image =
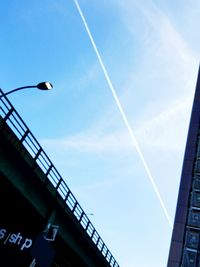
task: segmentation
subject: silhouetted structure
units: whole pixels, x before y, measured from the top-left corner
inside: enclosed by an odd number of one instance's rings
[[[167,267],[200,267],[200,219],[200,71],[199,71],[193,105],[188,134],[183,165],[181,178],[178,199],[175,218],[168,263]]]
[[[1,97],[0,100],[0,266],[5,267],[15,266],[16,267],[87,267],[120,267],[101,238],[91,222],[62,178],[57,170],[36,139],[21,118],[10,102],[6,97]],[[4,93],[0,90],[0,94]]]

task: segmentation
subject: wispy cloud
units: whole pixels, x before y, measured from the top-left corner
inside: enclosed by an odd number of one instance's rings
[[[191,108],[192,98],[194,90],[198,63],[196,59],[196,52],[190,49],[187,42],[177,30],[172,20],[157,7],[152,1],[148,1],[148,7],[144,1],[139,2],[133,1],[120,1],[120,7],[123,7],[124,21],[130,33],[134,36],[137,26],[139,31],[140,25],[134,25],[134,13],[139,10],[143,23],[138,43],[142,43],[143,47],[143,54],[141,57],[140,65],[137,69],[130,66],[126,68],[128,78],[125,86],[127,98],[125,99],[122,95],[124,107],[131,105],[131,100],[133,96],[132,84],[143,79],[145,73],[147,81],[143,86],[143,90],[156,87],[155,92],[163,91],[164,98],[157,98],[155,102],[143,107],[143,111],[137,119],[137,127],[132,127],[139,143],[147,149],[155,148],[164,151],[176,151],[182,148],[186,132],[186,128],[189,118],[188,113]],[[54,140],[43,140],[43,142],[56,148],[68,149],[85,153],[131,153],[134,145],[130,142],[130,138],[125,131],[120,130],[104,133],[94,131],[95,126],[88,130],[70,137]],[[127,114],[131,119],[131,125],[134,125],[135,118],[132,112]],[[184,133],[179,136],[181,128]],[[176,76],[176,82],[173,81]],[[105,116],[104,112],[101,116]]]
[[[185,142],[186,134],[188,126],[191,109],[191,99],[184,97],[175,101],[169,105],[167,109],[164,110],[160,113],[145,122],[143,121],[137,130],[136,135],[141,144],[147,148],[152,149],[156,149],[164,151],[182,151],[183,145]]]
[[[53,147],[58,149],[63,148],[61,149],[72,150],[84,153],[113,153],[119,151],[123,153],[130,151],[130,146],[131,148],[130,142],[128,136],[125,132],[114,132],[101,135],[99,132],[94,132],[92,128],[91,131],[83,132],[73,136],[64,138],[56,139],[49,139],[45,140],[45,139],[42,140],[43,144],[48,145],[48,147]]]
[[[156,67],[155,63],[159,61],[162,65],[164,71],[168,73],[174,72],[175,75],[178,71],[177,66],[182,70],[182,74],[186,73],[186,77],[183,76],[179,78],[185,79],[192,73],[198,64],[198,52],[192,50],[189,46],[187,42],[182,36],[181,32],[176,29],[175,19],[174,19],[165,13],[156,5],[154,1],[150,0],[144,1],[134,1],[126,0],[124,1],[118,1],[119,9],[121,13],[122,18],[126,27],[133,36],[134,37],[137,32],[137,38],[136,42],[141,42],[147,50],[144,50],[144,56],[148,55],[149,58],[151,56],[155,59],[150,62],[151,65]],[[147,64],[148,57],[146,62]],[[135,18],[136,16],[137,20]]]
[[[170,151],[182,149],[182,136],[177,140],[177,135],[176,131],[181,129],[180,124],[187,124],[191,105],[190,99],[183,98],[178,101],[175,101],[160,113],[146,121],[143,120],[135,131],[136,136],[142,145],[151,148],[149,149],[155,148]],[[124,153],[129,153],[133,151],[133,147],[129,136],[125,130],[117,130],[107,133],[105,127],[109,127],[109,124],[105,125],[100,120],[100,124],[97,120],[96,124],[86,131],[70,136],[64,137],[57,139],[43,139],[42,142],[49,147],[56,149],[60,149],[71,150],[84,153],[117,153],[115,152]]]
[[[137,118],[132,114],[127,113],[131,120],[133,126],[135,121],[139,121],[134,131],[139,142],[144,145],[151,147],[156,147],[159,149],[178,149],[182,142],[177,143],[176,138],[173,134],[176,128],[180,128],[185,116],[189,117],[188,112],[190,111],[195,84],[195,80],[196,74],[193,70],[197,70],[197,62],[195,52],[188,47],[187,43],[176,29],[169,18],[155,5],[153,1],[132,1],[127,0],[118,2],[124,22],[132,35],[138,26],[134,24],[134,15],[139,9],[140,14],[146,22],[147,28],[140,34],[145,46],[149,49],[144,51],[144,58],[140,67],[136,69],[131,66],[126,70],[129,76],[124,87],[125,96],[119,96],[124,99],[123,103],[125,108],[130,105],[133,97],[133,92],[132,88],[137,80],[143,80],[144,73],[154,79],[155,84],[146,84],[146,87],[155,87],[159,90],[163,91],[164,97],[159,99],[159,102],[148,105],[143,107],[143,113]],[[68,137],[64,137],[58,140],[45,140],[45,142],[52,146],[57,147],[90,153],[98,153],[102,152],[111,153],[118,151],[130,152],[133,146],[130,143],[130,139],[124,130],[116,130],[111,133],[106,133],[102,129],[105,125],[98,126],[99,122],[92,126],[90,130]],[[79,85],[77,88],[84,88],[93,79],[97,79],[97,65],[95,64],[90,69],[88,73],[78,81]],[[156,76],[156,71],[162,69],[163,72],[161,77]],[[102,116],[107,118],[106,127],[109,126],[108,119],[103,111]],[[172,134],[167,136],[168,142],[166,144],[166,131]],[[157,132],[164,133],[158,137]],[[150,116],[143,116],[143,114],[152,114]],[[174,83],[174,77],[176,77],[176,83]],[[76,84],[76,81],[72,83]]]
[[[140,65],[134,67],[130,66],[128,72],[128,78],[124,87],[126,93],[124,102],[129,110],[128,116],[132,118],[132,125],[137,124],[137,128],[136,135],[139,143],[147,146],[153,146],[162,149],[177,149],[185,143],[185,135],[187,131],[194,92],[198,68],[198,51],[194,51],[183,36],[181,32],[176,29],[175,18],[164,12],[152,0],[142,1],[134,1],[127,0],[118,2],[120,13],[125,26],[136,42],[141,44],[143,50],[143,54],[140,59]],[[134,91],[141,90],[141,87],[151,101],[144,101],[141,112],[137,118],[131,110],[131,103]],[[177,130],[182,129],[183,134],[177,139],[178,135]],[[155,96],[151,98],[150,92]]]

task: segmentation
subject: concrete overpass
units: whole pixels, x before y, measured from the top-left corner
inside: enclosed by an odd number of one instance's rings
[[[51,266],[58,267],[110,267],[119,267],[117,262],[74,196],[47,155],[20,116],[6,97],[0,98],[0,208],[1,217],[0,224],[0,261],[5,262],[5,266],[34,267],[32,266],[45,267]],[[52,227],[45,233],[51,236],[50,230],[54,230],[58,227],[58,231],[54,241],[46,240],[44,231],[48,225]],[[0,90],[0,94],[4,93]]]

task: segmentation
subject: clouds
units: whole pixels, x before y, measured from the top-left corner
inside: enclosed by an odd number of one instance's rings
[[[131,1],[127,0],[125,1],[118,1],[119,9],[121,12],[121,16],[126,27],[133,36],[135,38],[137,34],[136,44],[138,41],[143,47],[143,55],[144,55],[142,68],[151,65],[152,67],[150,70],[151,72],[153,68],[162,70],[166,73],[172,75],[172,72],[175,76],[179,68],[181,70],[183,75],[179,78],[184,78],[185,73],[187,78],[198,65],[198,53],[190,48],[187,41],[183,37],[182,32],[176,29],[176,19],[169,14],[165,13],[153,1]]]
[[[191,106],[195,82],[195,73],[197,62],[194,51],[189,48],[186,42],[175,28],[169,17],[151,1],[119,1],[118,4],[125,24],[130,33],[134,35],[136,30],[141,25],[133,24],[137,21],[133,18],[137,14],[143,22],[140,36],[141,40],[136,40],[139,42],[143,41],[144,46],[148,48],[144,53],[141,65],[137,68],[131,66],[127,66],[126,70],[128,78],[123,87],[120,96],[135,133],[140,143],[152,148],[155,147],[165,149],[177,149],[182,146],[182,142],[176,143],[176,135],[173,135],[173,131],[186,126],[188,121],[183,122],[183,117],[188,116]],[[119,151],[130,152],[132,148],[130,141],[125,129],[116,130],[105,134],[98,134],[103,130],[98,127],[98,120],[95,127],[94,124],[89,130],[77,133],[74,136],[64,137],[59,140],[45,140],[51,145],[88,153],[100,153],[98,152],[112,153]],[[141,100],[142,89],[148,97],[141,105],[141,113],[134,116],[135,109],[131,108],[133,98]],[[89,70],[88,74],[81,79],[84,84],[88,86],[94,76],[95,67]],[[113,118],[117,124],[120,119],[120,114],[116,114]],[[105,118],[107,112],[102,112],[102,118]],[[146,82],[144,84],[144,72],[146,77],[145,78]],[[162,135],[158,136],[158,132],[162,132]],[[106,126],[107,128],[109,123],[109,118]],[[96,133],[94,128],[98,128]],[[162,93],[164,97],[160,97]]]
[[[2,34],[10,33],[10,24],[17,40],[15,50],[8,48],[7,40],[1,44],[5,57],[2,62],[3,72],[8,74],[5,85],[12,88],[10,82],[22,84],[27,81],[48,79],[53,82],[55,88],[50,95],[42,97],[34,93],[23,96],[12,95],[20,113],[27,121],[30,129],[38,136],[42,145],[63,177],[67,177],[67,183],[80,201],[89,212],[94,212],[95,227],[105,236],[111,250],[121,262],[123,266],[151,266],[158,267],[166,265],[170,236],[168,225],[135,147],[130,137],[121,115],[112,95],[73,1],[51,0],[35,4],[19,0],[17,10],[24,22],[34,6],[35,10],[46,4],[46,9],[36,14],[37,18],[45,11],[45,18],[40,28],[41,20],[35,20],[32,15],[26,27],[18,27],[15,22],[16,18],[12,16],[10,21],[4,16]],[[86,18],[110,77],[137,141],[172,218],[175,210],[181,168],[198,68],[199,47],[196,41],[199,23],[198,0],[159,1],[155,0],[126,0],[92,1],[80,0],[79,2]],[[16,13],[15,7],[9,6],[8,1],[2,1],[2,10],[9,10]],[[24,44],[28,49],[27,55],[24,59]],[[32,34],[28,44],[23,40]],[[147,259],[143,257],[144,251],[149,253]],[[32,28],[31,33],[27,31],[28,27]],[[37,63],[42,61],[46,66]],[[16,64],[16,56],[20,58]]]
[[[176,19],[170,11],[170,8],[164,11],[153,1],[117,1],[121,17],[125,26],[136,43],[140,44],[142,48],[142,53],[139,53],[140,63],[138,66],[127,66],[126,70],[128,79],[124,85],[124,93],[120,95],[123,100],[124,106],[131,121],[133,128],[137,128],[136,132],[138,141],[142,144],[156,148],[169,149],[177,149],[184,145],[188,125],[198,69],[198,51],[194,51],[189,45],[188,41],[183,37],[184,29],[177,30]],[[136,112],[133,107],[134,99],[140,100],[140,105]]]
[[[93,132],[91,129],[91,131],[83,132],[73,136],[59,139],[47,140],[43,140],[41,141],[49,146],[51,146],[68,150],[73,150],[79,152],[96,154],[104,152],[105,153],[114,153],[117,151],[125,152],[130,150],[130,142],[128,142],[128,137],[126,133],[124,132],[114,132],[101,135],[97,132]]]
[[[181,133],[181,129],[187,125],[189,115],[191,106],[191,100],[183,97],[175,101],[160,113],[146,121],[141,121],[137,128],[133,130],[141,145],[149,147],[149,149],[159,149],[167,151],[182,150],[182,144],[185,140],[185,136]],[[61,149],[74,151],[82,153],[89,153],[93,154],[106,153],[115,153],[117,152],[126,154],[134,152],[134,147],[126,130],[127,129],[121,130],[109,131],[109,120],[105,124],[100,121],[96,121],[96,123],[89,129],[71,136],[68,136],[57,139],[43,139],[42,142],[46,145],[55,149]],[[104,113],[104,118],[106,117],[106,113]],[[177,139],[178,134],[179,138]]]
[[[153,149],[160,150],[167,152],[178,152],[182,151],[183,147],[183,143],[185,143],[185,137],[186,139],[185,133],[187,132],[189,117],[191,110],[191,99],[183,97],[173,102],[165,109],[160,113],[153,117],[149,120],[145,122],[143,121],[138,129],[137,128],[136,134],[139,140],[141,145],[149,147],[149,149]]]
[[[177,29],[175,19],[171,14],[165,12],[152,1],[125,1],[118,1],[118,12],[127,36],[126,49],[121,49],[121,54],[112,51],[120,51],[121,43],[107,36],[106,28],[101,28],[101,34],[105,36],[108,46],[102,45],[103,49],[101,51],[109,71],[115,69],[115,75],[110,76],[137,140],[146,160],[172,220],[175,209],[183,155],[195,86],[198,67],[196,52],[189,45],[181,31]],[[113,240],[115,233],[121,233],[119,243],[127,243],[126,249],[117,245],[117,254],[124,266],[150,265],[158,267],[166,265],[170,236],[169,228],[160,206],[133,144],[114,101],[111,97],[101,105],[101,112],[87,125],[68,135],[63,133],[62,137],[42,140],[57,155],[63,151],[59,161],[64,161],[65,171],[73,180],[72,185],[77,194],[88,209],[95,213],[95,224],[106,236],[106,240]],[[99,96],[108,97],[104,92],[109,90],[98,73],[96,67],[89,69],[80,80],[85,90],[98,80],[97,84],[101,83],[101,91],[94,90],[93,100],[99,106]],[[159,242],[163,251],[155,254],[151,249],[147,264],[145,259],[141,264],[141,255],[144,251],[149,251],[149,244],[156,247]],[[147,240],[144,229],[153,236]],[[131,60],[127,62],[127,58],[131,55],[136,55]],[[93,23],[93,31],[98,30]],[[132,251],[136,251],[134,257],[132,259]],[[134,238],[136,247],[131,243]],[[128,221],[127,216],[130,220],[130,226]],[[158,236],[157,242],[154,237]],[[115,2],[113,8],[117,7]],[[120,216],[117,214],[120,209]],[[115,244],[110,247],[115,248]]]

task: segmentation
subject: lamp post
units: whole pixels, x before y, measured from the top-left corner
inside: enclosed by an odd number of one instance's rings
[[[42,82],[38,84],[37,85],[27,86],[20,87],[7,92],[1,95],[0,94],[0,99],[5,96],[19,90],[31,88],[36,88],[42,90],[50,90],[54,87],[53,86],[50,82]]]

